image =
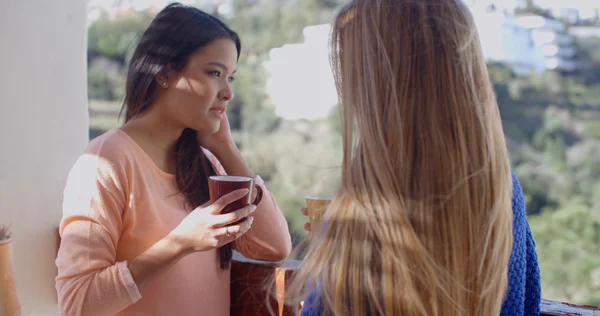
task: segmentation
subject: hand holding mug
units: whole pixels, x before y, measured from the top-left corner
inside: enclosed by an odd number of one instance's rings
[[[310,232],[311,230],[310,220],[309,219],[303,226],[306,231]],[[303,215],[308,217],[309,216],[308,212],[308,208],[307,207],[303,207],[302,206],[301,211]]]
[[[224,195],[213,203],[207,206],[203,205],[195,209],[170,233],[171,237],[185,250],[194,252],[211,250],[220,247],[233,241],[240,237],[249,230],[253,222],[253,218],[249,216],[255,211],[256,206],[252,205],[248,205],[225,214],[221,214],[223,210],[232,203],[248,195],[248,189],[239,189]]]
[[[231,145],[235,143],[232,136],[229,122],[226,113],[224,112],[224,117],[221,121],[219,130],[214,134],[210,134],[198,132],[197,135],[197,140],[200,145],[205,148],[214,153],[218,151],[219,148],[224,146],[226,147]]]

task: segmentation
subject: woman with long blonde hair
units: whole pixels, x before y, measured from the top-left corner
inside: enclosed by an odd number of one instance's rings
[[[340,100],[343,143],[342,186],[323,216],[325,224],[319,231],[314,227],[306,255],[287,291],[287,301],[296,304],[305,299],[301,315],[539,315],[540,292],[539,271],[535,246],[527,221],[522,191],[510,168],[507,148],[498,107],[471,13],[461,0],[354,0],[341,11],[335,20],[332,33],[332,66]]]

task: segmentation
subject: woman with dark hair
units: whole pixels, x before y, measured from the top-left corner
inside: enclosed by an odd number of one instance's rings
[[[121,128],[111,130],[91,141],[70,172],[64,193],[63,218],[60,225],[61,243],[56,262],[58,269],[56,284],[61,315],[229,315],[229,269],[233,247],[247,257],[265,260],[281,260],[287,256],[291,247],[291,240],[285,219],[260,177],[254,174],[241,155],[232,138],[226,112],[227,103],[234,97],[231,87],[241,47],[238,35],[216,18],[195,8],[178,4],[170,4],[157,15],[142,36],[129,66],[124,105],[125,123]],[[213,204],[209,203],[208,176],[225,174],[254,177],[265,193],[259,205],[247,207],[228,214],[219,214],[224,206],[248,194],[248,190],[238,190],[224,196]]]

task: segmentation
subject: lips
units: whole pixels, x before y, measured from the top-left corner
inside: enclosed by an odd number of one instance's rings
[[[225,118],[224,117],[224,114],[226,110],[226,107],[222,107],[218,106],[219,107],[214,107],[210,109],[211,112],[221,119]]]

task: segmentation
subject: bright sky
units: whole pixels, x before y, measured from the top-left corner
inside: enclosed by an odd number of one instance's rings
[[[328,24],[307,27],[303,30],[305,40],[301,43],[288,45],[270,50],[270,60],[266,63],[266,68],[270,75],[267,81],[267,92],[275,105],[277,114],[283,118],[292,120],[305,118],[310,119],[326,117],[337,102],[337,95],[329,62],[328,39],[330,28]]]
[[[535,0],[535,3],[540,6],[546,8],[550,7],[555,8],[573,8],[582,11],[591,11],[594,9],[600,9],[600,1],[594,0]],[[133,6],[135,9],[141,10],[153,6],[159,8],[166,6],[166,5],[173,0],[122,0],[122,6],[127,7]],[[88,6],[91,7],[98,6],[107,9],[113,8],[116,1],[114,0],[88,0]],[[517,0],[505,0],[501,1],[495,1],[503,4],[508,1],[512,7],[512,5],[516,4]],[[479,2],[490,2],[490,0],[464,0],[468,3]],[[195,0],[178,0],[178,2],[189,4],[195,3]]]
[[[596,0],[534,0],[535,4],[543,8],[547,8],[560,9],[569,8],[576,9],[584,13],[589,12],[589,14],[592,14],[594,9],[600,9],[600,1]],[[520,2],[521,4],[525,1],[513,0],[463,0],[470,6],[476,5],[479,7],[486,7],[487,4],[494,3],[498,7],[511,8],[515,8]]]
[[[121,7],[126,8],[132,7],[137,10],[142,10],[151,7],[161,8],[165,6],[169,3],[175,1],[171,0],[121,0]],[[108,10],[114,8],[117,1],[113,0],[88,0],[88,7],[101,7]],[[176,1],[185,4],[192,4],[197,1],[191,0],[178,0]]]

